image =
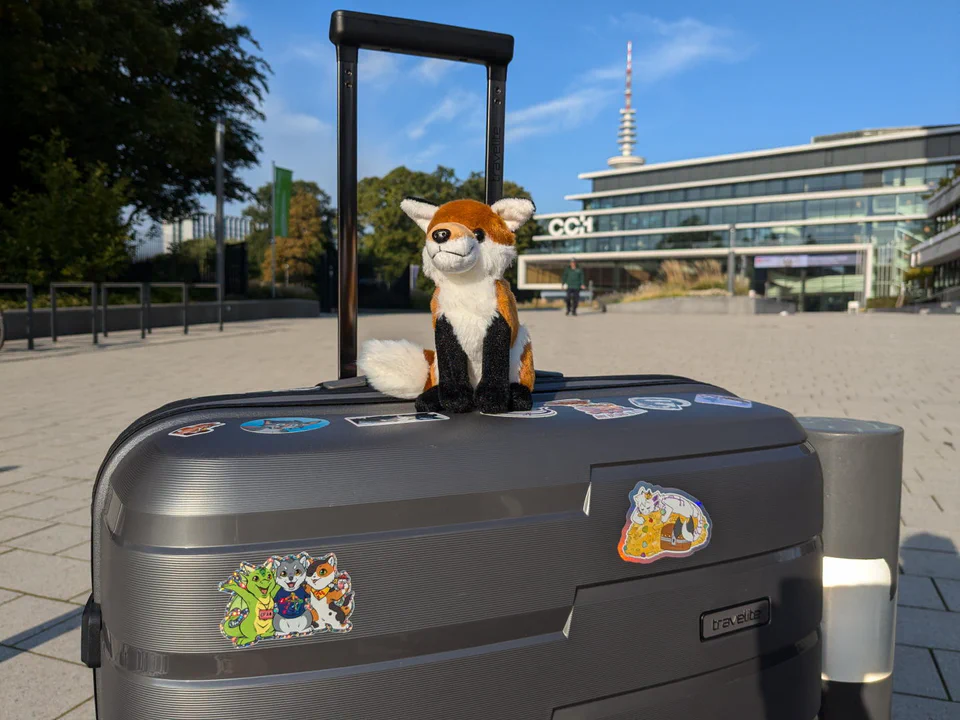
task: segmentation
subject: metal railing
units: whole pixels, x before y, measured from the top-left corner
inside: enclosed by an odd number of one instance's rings
[[[56,298],[58,289],[69,288],[90,288],[91,300],[91,327],[93,340],[93,344],[98,344],[97,322],[96,318],[97,298],[97,289],[95,283],[83,282],[55,282],[50,284],[50,298],[51,302],[50,313],[50,322],[51,340],[57,343],[56,324]]]
[[[33,306],[34,294],[32,284],[26,283],[19,284],[15,283],[0,283],[0,290],[13,291],[19,290],[25,291],[26,295],[27,308],[26,323],[28,346],[30,350],[34,349],[33,320]]]
[[[146,331],[145,319],[146,311],[146,303],[145,301],[147,294],[144,283],[105,282],[100,284],[101,290],[102,314],[101,328],[104,338],[108,337],[108,315],[109,291],[111,288],[116,289],[135,289],[139,291],[139,300],[140,308],[139,315],[140,323],[141,339],[145,339]]]
[[[217,289],[218,317],[219,331],[223,331],[223,297],[222,286],[217,283],[194,283],[190,287],[198,289]]]
[[[147,325],[148,329],[152,334],[152,323],[150,319],[150,314],[152,303],[152,292],[153,288],[179,288],[181,292],[181,297],[183,328],[184,334],[188,334],[188,316],[189,294],[187,283],[169,282],[154,282],[152,283],[147,283]]]

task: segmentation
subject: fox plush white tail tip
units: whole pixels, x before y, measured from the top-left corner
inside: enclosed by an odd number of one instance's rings
[[[363,344],[358,361],[359,370],[367,377],[369,382],[375,389],[389,396],[406,399],[414,399],[422,393],[427,382],[430,370],[423,348],[406,340],[369,340]]]

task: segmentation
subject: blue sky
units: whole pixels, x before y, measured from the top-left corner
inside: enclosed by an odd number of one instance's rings
[[[734,3],[569,1],[456,3],[427,0],[344,2],[231,0],[227,16],[250,27],[273,71],[264,110],[262,166],[244,174],[253,187],[269,181],[271,161],[293,170],[296,178],[315,180],[334,196],[336,169],[335,51],[328,39],[329,13],[337,7],[510,33],[516,37],[516,52],[508,73],[505,175],[530,190],[541,212],[558,211],[579,206],[563,199],[564,194],[588,190],[588,182],[576,179],[579,172],[606,168],[606,159],[617,153],[616,133],[622,101],[626,41],[634,41],[634,105],[638,110],[638,145],[635,152],[655,162],[809,142],[810,136],[863,128],[960,122],[960,93],[955,92],[960,63],[957,0],[932,0],[914,5],[886,0],[790,3],[749,0]],[[361,52],[359,78],[360,176],[385,173],[398,165],[429,171],[441,164],[453,167],[460,176],[482,169],[485,77],[483,67],[391,54]]]

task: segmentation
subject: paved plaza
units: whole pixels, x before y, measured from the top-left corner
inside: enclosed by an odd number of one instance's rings
[[[672,373],[715,383],[743,396],[785,408],[797,415],[830,415],[892,422],[906,428],[895,711],[896,720],[952,720],[960,718],[960,417],[960,317],[903,315],[685,316],[586,314],[570,319],[557,310],[520,313],[534,336],[537,366],[567,374]],[[79,661],[79,611],[90,590],[89,503],[96,471],[111,442],[133,419],[171,400],[192,396],[311,385],[335,377],[336,323],[335,318],[229,324],[221,334],[209,326],[194,326],[186,338],[175,329],[158,330],[144,342],[137,333],[115,333],[93,348],[89,336],[63,338],[55,348],[45,339],[30,353],[22,341],[8,343],[0,354],[0,718],[92,720],[92,674]],[[405,337],[430,344],[430,324],[427,315],[385,314],[360,317],[361,337]],[[55,572],[55,586],[43,579]]]

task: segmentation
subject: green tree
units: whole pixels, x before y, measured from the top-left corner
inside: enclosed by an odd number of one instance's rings
[[[428,173],[398,167],[383,177],[368,177],[359,182],[358,198],[361,253],[375,264],[382,279],[390,283],[400,276],[410,264],[420,264],[424,238],[423,233],[400,209],[402,199],[409,196],[421,197],[438,205],[460,197],[484,201],[485,191],[483,176],[475,172],[462,181],[458,180],[453,169],[439,166],[435,171]],[[531,222],[524,225],[517,233],[517,248],[520,253],[529,248],[536,230],[535,223]],[[529,194],[521,185],[505,180],[503,196],[531,198]],[[515,283],[515,266],[507,274],[507,279]],[[425,288],[430,284],[421,273],[418,283]]]
[[[249,269],[252,277],[263,277],[269,279],[269,273],[260,274],[265,259],[269,260],[270,250],[272,187],[269,182],[258,188],[253,195],[252,202],[243,211],[244,216],[251,218],[256,229],[246,237]],[[320,226],[319,232],[322,246],[321,254],[332,245],[335,234],[335,225],[336,211],[332,208],[330,195],[312,181],[294,180],[292,184],[292,196],[305,195],[310,197],[313,207],[312,214],[319,218]]]
[[[67,142],[56,135],[39,149],[26,153],[22,165],[34,191],[16,191],[7,203],[0,207],[0,223],[6,230],[0,241],[0,280],[44,285],[52,280],[101,282],[113,278],[130,260],[130,231],[120,214],[128,201],[128,184],[124,179],[113,183],[106,168],[101,164],[82,170],[67,155]]]
[[[225,0],[0,0],[0,96],[7,111],[0,113],[0,164],[0,203],[6,203],[16,191],[35,193],[44,183],[17,166],[18,152],[33,146],[32,137],[50,139],[56,130],[69,143],[70,155],[80,173],[100,172],[109,184],[127,181],[129,210],[158,220],[185,217],[198,209],[197,195],[214,192],[214,129],[217,116],[227,118],[225,145],[225,196],[237,201],[250,192],[237,173],[255,164],[260,147],[253,123],[263,118],[259,108],[266,89],[267,64],[255,54],[259,48],[246,27],[228,25],[224,16]]]
[[[291,197],[288,236],[277,238],[276,249],[276,266],[278,279],[285,276],[285,271],[289,270],[290,276],[301,282],[305,280],[313,286],[317,262],[324,252],[329,238],[325,235],[325,219],[321,211],[321,204],[318,200],[317,193],[322,192],[313,182],[302,183],[299,189],[294,189]],[[269,282],[272,274],[272,258],[267,252],[261,264],[261,276],[264,282]]]

